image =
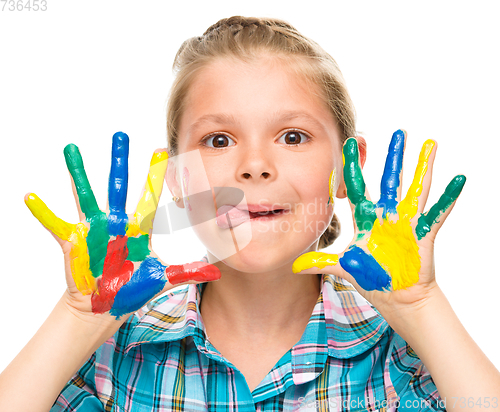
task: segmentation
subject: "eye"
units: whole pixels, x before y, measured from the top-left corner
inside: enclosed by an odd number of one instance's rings
[[[287,145],[298,145],[302,143],[306,143],[309,139],[306,134],[295,130],[285,132],[279,139],[278,141]]]
[[[209,147],[214,148],[223,148],[228,147],[234,145],[234,141],[232,139],[225,135],[221,134],[215,134],[205,139],[203,143]]]

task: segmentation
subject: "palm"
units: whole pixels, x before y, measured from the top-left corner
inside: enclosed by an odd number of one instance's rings
[[[445,220],[465,183],[465,177],[460,175],[455,177],[448,186],[438,202],[427,213],[423,213],[430,186],[431,172],[435,151],[435,141],[429,140],[424,143],[413,181],[405,198],[402,201],[400,185],[406,133],[397,131],[392,138],[381,184],[381,198],[376,204],[372,202],[366,189],[359,161],[358,145],[355,139],[348,139],[343,147],[344,163],[344,177],[353,215],[355,230],[354,238],[347,250],[340,255],[335,255],[313,252],[303,255],[296,260],[295,271],[314,267],[325,273],[332,273],[350,281],[364,297],[377,307],[389,304],[407,305],[416,303],[425,296],[426,292],[434,283],[433,244],[437,232]]]
[[[25,202],[37,219],[52,232],[62,247],[65,257],[68,288],[77,308],[84,312],[109,313],[117,318],[137,310],[158,294],[180,283],[209,281],[220,278],[220,271],[214,266],[199,262],[180,266],[169,266],[164,264],[151,249],[150,236],[152,232],[152,225],[162,187],[168,157],[166,152],[161,151],[153,155],[144,192],[133,216],[128,216],[125,212],[128,181],[128,135],[117,132],[113,137],[112,160],[108,194],[109,212],[105,213],[99,209],[86,175],[80,152],[75,145],[68,145],[64,150],[67,166],[71,174],[81,221],[76,224],[70,224],[56,217],[36,195],[30,193]]]

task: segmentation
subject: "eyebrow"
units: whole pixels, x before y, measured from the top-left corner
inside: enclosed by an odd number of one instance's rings
[[[237,120],[231,115],[223,113],[216,114],[209,114],[202,116],[193,123],[188,129],[188,134],[195,132],[199,128],[205,124],[208,123],[222,125],[233,125],[237,123]]]
[[[303,120],[322,130],[326,132],[326,127],[319,121],[315,117],[311,115],[306,112],[300,111],[287,111],[283,112],[275,112],[274,115],[273,121],[278,122],[284,122],[299,119]]]
[[[286,111],[282,112],[276,111],[268,121],[268,123],[286,122],[297,119],[301,119],[326,132],[326,127],[312,115],[302,111]],[[188,130],[189,135],[207,123],[223,126],[233,126],[238,123],[238,120],[232,115],[224,113],[218,113],[214,114],[203,115],[190,126]]]

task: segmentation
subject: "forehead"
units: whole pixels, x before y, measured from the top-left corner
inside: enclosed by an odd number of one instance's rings
[[[328,107],[322,90],[300,73],[299,67],[292,62],[285,62],[281,59],[262,56],[246,62],[236,58],[220,58],[206,65],[196,74],[186,97],[180,128],[181,134],[201,119],[217,118],[242,122],[247,121],[271,122],[276,119],[301,117],[320,124],[324,128],[337,129],[336,121]]]

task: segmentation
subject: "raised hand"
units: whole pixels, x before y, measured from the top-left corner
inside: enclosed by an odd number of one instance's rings
[[[126,134],[119,132],[113,136],[112,159],[108,195],[109,213],[102,212],[99,208],[89,183],[78,147],[70,143],[64,150],[65,160],[71,175],[81,223],[71,224],[60,219],[32,192],[24,200],[34,216],[51,232],[62,247],[65,255],[68,290],[78,310],[100,314],[108,312],[117,318],[137,310],[157,295],[181,283],[205,282],[220,279],[220,271],[215,266],[201,262],[171,266],[165,265],[151,249],[151,238],[153,221],[162,189],[168,158],[167,151],[158,151],[154,153],[144,191],[133,216],[128,216],[125,211],[128,182],[128,163],[129,139]]]
[[[366,189],[359,161],[359,153],[356,139],[352,138],[346,141],[343,148],[344,168],[344,177],[353,216],[355,231],[354,239],[346,250],[339,255],[316,252],[309,252],[296,259],[293,268],[294,273],[303,271],[334,274],[344,278],[351,282],[361,294],[376,306],[391,299],[400,303],[411,303],[419,301],[425,294],[425,290],[435,281],[433,259],[433,244],[435,236],[450,212],[465,183],[465,176],[459,175],[452,180],[439,200],[428,212],[423,213],[430,187],[431,171],[435,154],[435,142],[431,140],[426,141],[422,148],[413,181],[405,198],[401,200],[401,181],[404,149],[406,141],[406,132],[399,130],[393,134],[381,183],[381,198],[376,204],[372,202]]]

